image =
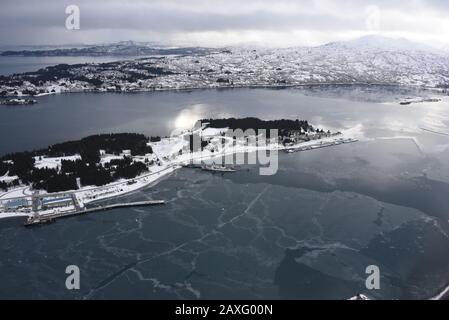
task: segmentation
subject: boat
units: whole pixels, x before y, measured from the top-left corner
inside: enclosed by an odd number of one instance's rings
[[[44,217],[46,218],[38,217],[39,218],[31,216],[29,217],[28,217],[24,224],[27,227],[42,224],[49,224],[55,222],[55,219],[52,217]]]
[[[199,164],[191,163],[185,163],[181,165],[185,168],[201,168],[203,167]]]
[[[200,168],[204,171],[221,172],[234,172],[238,171],[231,167],[221,166],[220,166],[213,164],[214,165],[206,166],[208,165],[204,165]]]

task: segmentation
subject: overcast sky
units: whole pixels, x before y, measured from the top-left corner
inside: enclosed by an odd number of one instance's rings
[[[355,0],[147,0],[82,0],[78,1],[54,0],[0,0],[0,45],[34,45],[83,43],[87,44],[111,42],[126,40],[145,41],[160,41],[175,45],[224,46],[235,45],[285,46],[316,45],[332,41],[345,40],[372,33],[395,37],[403,37],[441,47],[449,47],[449,0],[379,0],[375,1]],[[80,30],[66,30],[65,23],[67,16],[64,9],[69,5],[77,5],[80,10]]]

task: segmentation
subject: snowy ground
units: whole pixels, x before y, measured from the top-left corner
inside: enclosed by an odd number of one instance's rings
[[[15,176],[10,176],[7,174],[3,175],[5,176],[0,176],[0,182],[10,182],[15,180],[19,177]]]
[[[30,196],[32,193],[28,186],[17,186],[19,187],[9,189],[7,192],[0,192],[0,200],[19,197]]]
[[[76,156],[56,157],[35,157],[35,167],[40,169],[42,168],[55,169],[61,166],[61,161],[63,160],[74,161],[82,158],[78,155],[74,155]]]

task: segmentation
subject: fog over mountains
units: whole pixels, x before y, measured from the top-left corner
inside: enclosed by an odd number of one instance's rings
[[[145,42],[128,40],[130,41],[119,41],[121,42],[92,45],[75,44],[74,45],[54,46],[25,46],[3,49],[0,46],[0,55],[5,56],[81,56],[85,55],[90,56],[112,55],[117,56],[150,55],[158,52],[169,55],[184,51],[192,53],[196,53],[205,50],[212,50],[209,48],[203,48],[192,46],[187,47],[183,46],[169,46],[159,42]],[[312,47],[296,47],[299,48],[320,48],[324,47],[342,49],[350,49],[362,51],[371,51],[375,50],[384,51],[418,51],[442,54],[449,53],[449,50],[441,50],[425,44],[411,41],[404,38],[391,38],[373,34],[347,41],[333,42],[318,46]]]
[[[325,45],[326,46],[344,47],[349,49],[362,50],[370,50],[393,51],[420,51],[438,53],[444,53],[444,51],[422,43],[414,42],[404,38],[392,38],[376,35],[368,35],[366,36],[347,41],[337,42],[332,42]]]

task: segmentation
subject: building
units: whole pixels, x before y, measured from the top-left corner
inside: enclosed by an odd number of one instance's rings
[[[5,210],[7,211],[11,211],[21,209],[28,207],[29,207],[29,204],[27,200],[25,199],[16,199],[14,200],[4,201],[3,204]]]
[[[46,198],[42,199],[41,203],[42,207],[43,210],[66,206],[73,205],[73,199],[70,197],[64,197],[60,198]]]
[[[126,157],[131,156],[131,150],[122,150],[122,156],[128,156]]]

